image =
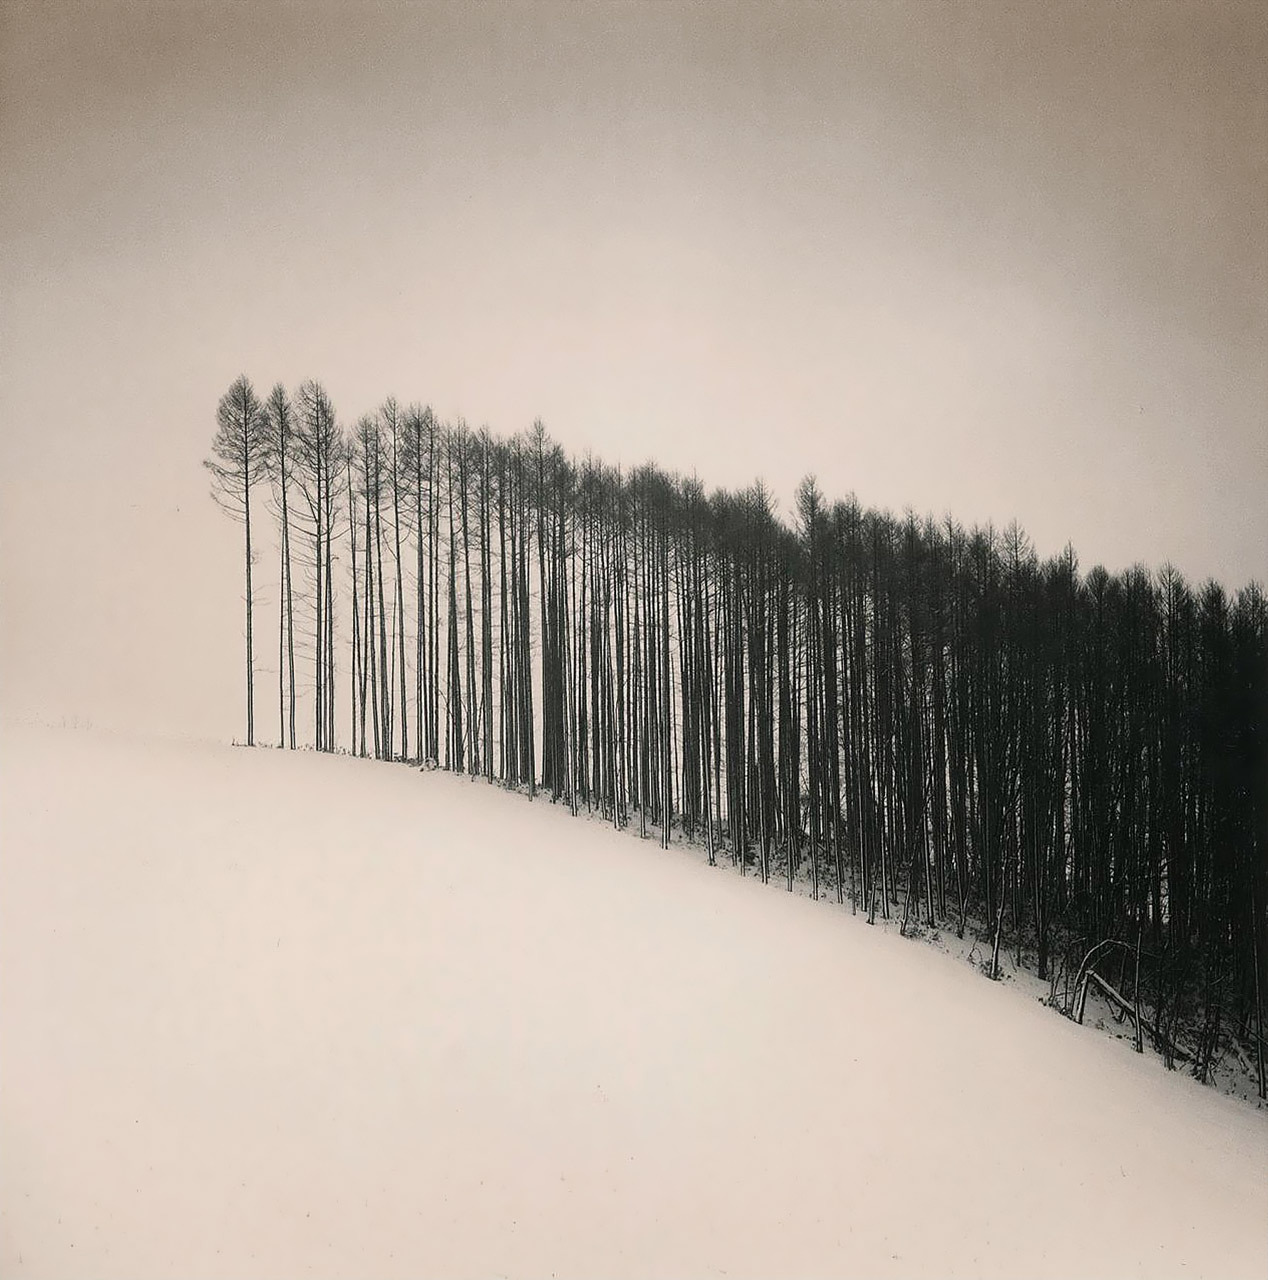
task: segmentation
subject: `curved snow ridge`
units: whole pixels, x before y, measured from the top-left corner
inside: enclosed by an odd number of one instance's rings
[[[1168,1074],[935,954],[797,897],[761,891],[738,877],[468,779],[312,755],[138,742],[19,728],[0,737],[0,1268],[8,1276],[752,1276],[1263,1276],[1268,1270],[1268,1124],[1263,1113]]]

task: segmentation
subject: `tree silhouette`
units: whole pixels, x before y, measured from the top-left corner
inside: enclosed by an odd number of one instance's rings
[[[279,746],[289,729],[288,745],[293,750],[296,745],[296,694],[294,605],[289,502],[292,480],[295,422],[294,409],[284,387],[279,383],[274,386],[264,406],[264,459],[273,488],[280,533],[279,602]]]
[[[217,410],[217,430],[212,442],[211,455],[204,463],[213,476],[213,496],[226,512],[243,523],[244,532],[246,634],[245,644],[247,745],[254,746],[254,693],[253,600],[252,490],[264,479],[268,452],[264,410],[249,380],[243,374],[235,380],[220,401]]]

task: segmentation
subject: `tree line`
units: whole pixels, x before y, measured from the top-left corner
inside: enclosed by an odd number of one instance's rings
[[[1190,585],[1175,569],[1081,572],[1073,549],[1041,561],[1024,533],[863,509],[853,497],[832,502],[807,478],[786,522],[761,484],[730,494],[646,465],[628,472],[565,454],[540,425],[508,440],[391,400],[345,429],[319,382],[261,398],[244,376],[222,397],[209,467],[217,500],[244,525],[246,742],[257,741],[254,563],[259,561],[261,510],[277,536],[277,744],[434,764],[602,814],[615,825],[700,842],[711,861],[844,901],[872,922],[898,915],[904,933],[946,925],[982,933],[993,978],[1006,948],[1050,982],[1054,1002],[1080,1015],[1091,978],[1172,1064],[1181,1059],[1203,1080],[1220,1054],[1235,1052],[1265,1087],[1265,975],[1268,951],[1268,604],[1259,586]]]

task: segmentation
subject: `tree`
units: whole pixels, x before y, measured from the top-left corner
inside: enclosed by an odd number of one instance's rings
[[[397,664],[396,680],[392,682],[393,699],[398,688],[400,697],[399,716],[401,740],[401,759],[409,759],[409,749],[404,599],[402,555],[402,509],[408,510],[410,476],[407,468],[408,442],[408,429],[394,398],[389,397],[379,414],[389,448],[389,476],[392,505],[393,552],[395,571],[395,596],[393,604],[394,629],[393,662]]]
[[[322,385],[308,380],[300,386],[297,396],[297,419],[294,475],[306,509],[308,535],[313,555],[308,566],[312,576],[314,612],[314,745],[317,750],[334,751],[335,733],[335,683],[333,550],[339,499],[347,472],[344,460],[345,443],[338,427],[333,406]]]
[[[290,535],[289,497],[292,476],[295,427],[295,416],[292,404],[282,384],[277,383],[264,404],[265,426],[265,462],[273,490],[280,531],[279,653],[279,744],[285,731],[289,728],[289,747],[293,750],[296,745],[296,695],[294,605]]]
[[[265,478],[268,449],[265,413],[249,379],[241,374],[218,403],[217,430],[212,443],[212,454],[204,463],[213,476],[213,496],[226,512],[244,524],[246,632],[245,641],[247,744],[254,746],[254,689],[252,547],[251,495],[253,488]]]

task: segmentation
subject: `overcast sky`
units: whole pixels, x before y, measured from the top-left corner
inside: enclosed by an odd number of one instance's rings
[[[0,167],[3,171],[0,404],[0,707],[227,737],[241,721],[239,534],[211,504],[203,470],[218,398],[239,371],[258,385],[322,378],[346,422],[393,394],[510,434],[538,416],[568,449],[699,474],[708,488],[765,479],[786,511],[797,479],[813,471],[830,496],[1002,525],[1016,516],[1044,556],[1073,541],[1083,566],[1175,563],[1190,579],[1268,580],[1268,10],[1261,0],[1135,3],[617,3],[517,4],[5,3],[0,8]]]

